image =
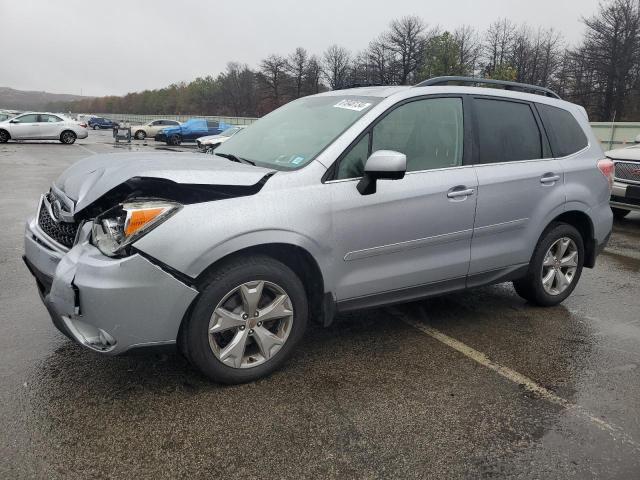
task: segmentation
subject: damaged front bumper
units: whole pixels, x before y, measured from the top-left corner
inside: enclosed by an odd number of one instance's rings
[[[25,232],[25,262],[36,280],[41,297],[56,327],[79,344],[98,352],[114,355],[139,347],[175,344],[183,316],[198,292],[147,259],[137,254],[122,258],[108,258],[89,242],[91,223],[85,224],[79,233],[76,244],[69,251],[63,251],[43,234],[33,218],[27,225]]]

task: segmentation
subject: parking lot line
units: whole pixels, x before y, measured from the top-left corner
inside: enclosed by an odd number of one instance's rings
[[[562,407],[569,412],[592,423],[602,430],[610,434],[613,439],[628,444],[640,453],[640,444],[619,427],[599,418],[581,406],[559,396],[522,374],[508,367],[502,365],[492,360],[484,354],[430,326],[426,323],[418,321],[395,308],[392,307],[388,309],[406,324],[419,330],[432,338],[457,351],[468,358],[493,371],[508,380],[535,394],[540,398]],[[423,307],[419,306],[420,316],[427,321],[428,317]]]
[[[77,144],[77,146],[87,151],[93,155],[97,154],[98,153],[88,148],[81,144]]]

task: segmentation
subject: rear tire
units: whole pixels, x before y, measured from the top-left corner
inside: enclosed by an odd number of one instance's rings
[[[5,130],[0,130],[0,143],[7,143],[10,138],[10,134]]]
[[[138,130],[135,134],[135,138],[139,140],[144,140],[146,137],[146,132],[145,132],[142,130]]]
[[[558,305],[568,297],[574,290],[580,278],[584,263],[584,242],[580,233],[571,225],[559,222],[554,222],[543,233],[534,251],[527,274],[522,278],[513,282],[514,287],[519,296],[533,304],[546,307]],[[575,251],[575,259],[570,262],[564,260],[569,258],[571,251]],[[565,251],[560,252],[563,243],[568,240]],[[551,283],[545,282],[545,278],[551,278]],[[568,284],[564,284],[566,280]]]
[[[69,145],[73,144],[76,140],[77,136],[73,131],[67,130],[68,131],[63,131],[60,136],[60,139],[61,143]]]
[[[630,210],[623,209],[611,207],[613,208],[611,208],[614,218],[618,220],[624,219],[630,212]]]
[[[206,284],[186,322],[181,328],[180,347],[189,361],[205,375],[214,381],[229,384],[235,384],[253,381],[270,374],[278,368],[288,359],[305,332],[308,316],[308,305],[304,285],[292,270],[277,260],[263,255],[254,255],[225,263],[207,275]],[[242,342],[241,349],[227,356],[224,351],[230,346],[238,345]],[[251,298],[258,298],[255,302],[259,308],[250,309]],[[277,312],[281,314],[268,318],[269,312]],[[247,323],[228,325],[229,317],[234,322]],[[221,316],[213,313],[222,311],[225,315]],[[278,302],[279,307],[268,310]],[[210,333],[211,328],[217,328],[216,332]],[[283,343],[273,343],[274,339]]]
[[[100,127],[97,125],[95,125],[92,127],[94,131],[98,129]]]

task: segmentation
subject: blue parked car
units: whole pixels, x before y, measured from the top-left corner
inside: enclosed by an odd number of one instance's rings
[[[223,122],[201,119],[191,119],[180,125],[163,129],[154,137],[155,141],[161,141],[165,142],[169,145],[179,145],[184,141],[194,141],[198,138],[209,135],[218,135],[228,128],[232,126]]]
[[[120,125],[118,123],[106,118],[100,117],[92,117],[88,122],[88,126],[94,130],[101,129],[112,129]]]

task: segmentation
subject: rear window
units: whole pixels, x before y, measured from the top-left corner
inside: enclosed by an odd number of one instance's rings
[[[483,164],[538,159],[543,157],[540,131],[531,107],[525,103],[488,99],[475,99],[475,106],[478,125],[479,145],[479,163]]]
[[[577,152],[585,148],[588,144],[588,140],[584,132],[572,114],[564,109],[538,103],[537,107],[541,117],[555,157],[564,157]]]

